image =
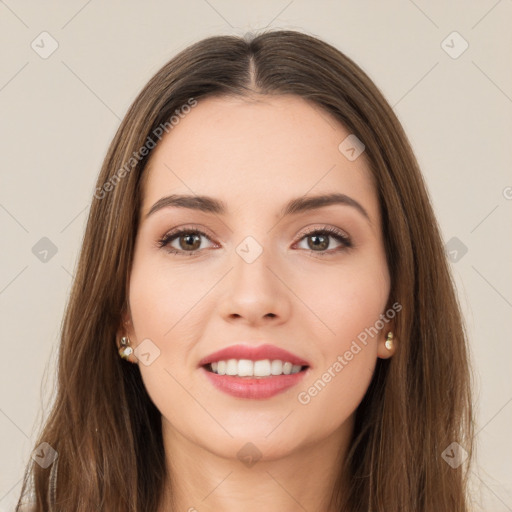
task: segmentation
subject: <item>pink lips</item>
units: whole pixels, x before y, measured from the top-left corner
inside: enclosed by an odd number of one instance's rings
[[[225,393],[238,398],[251,399],[267,399],[285,391],[294,386],[304,378],[305,374],[309,372],[309,368],[294,374],[263,377],[261,378],[220,375],[212,372],[204,368],[210,363],[222,360],[237,359],[246,359],[255,361],[268,359],[286,361],[296,365],[310,367],[309,363],[301,358],[283,349],[268,344],[258,346],[234,345],[208,355],[199,362],[200,368],[203,373],[216,388]]]

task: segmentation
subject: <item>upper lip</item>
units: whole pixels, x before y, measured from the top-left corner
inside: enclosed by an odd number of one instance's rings
[[[236,344],[217,351],[207,356],[200,360],[199,366],[203,366],[213,362],[224,360],[235,359],[239,360],[244,359],[255,361],[268,359],[271,360],[280,360],[291,363],[295,365],[306,366],[311,366],[308,362],[296,355],[288,351],[273,345],[265,344],[254,346],[255,345]]]

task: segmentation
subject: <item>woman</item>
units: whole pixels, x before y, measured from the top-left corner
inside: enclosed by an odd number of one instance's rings
[[[97,182],[77,272],[63,327],[56,402],[38,441],[23,487],[28,488],[33,477],[35,511],[88,511],[268,510],[461,512],[469,510],[466,483],[473,441],[469,364],[464,329],[437,224],[419,168],[401,126],[380,92],[359,67],[332,46],[297,31],[271,31],[247,39],[231,36],[211,37],[190,46],[165,65],[147,84],[127,113],[110,147]]]

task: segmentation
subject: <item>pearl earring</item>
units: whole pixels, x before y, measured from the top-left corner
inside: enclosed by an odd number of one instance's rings
[[[393,334],[391,331],[387,333],[385,344],[386,349],[390,350],[390,352],[393,348]]]
[[[133,353],[133,350],[131,346],[129,346],[130,342],[129,338],[124,336],[120,339],[121,346],[118,351],[120,356],[124,359],[128,360],[129,356]]]

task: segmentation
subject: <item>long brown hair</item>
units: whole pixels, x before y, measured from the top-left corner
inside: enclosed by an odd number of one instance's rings
[[[149,155],[141,150],[162,126],[168,132],[183,106],[213,95],[292,94],[305,98],[329,113],[365,144],[365,154],[373,176],[380,204],[386,255],[391,278],[389,302],[403,305],[394,327],[399,348],[390,360],[378,360],[372,382],[357,411],[352,443],[345,464],[350,486],[342,495],[340,482],[332,497],[336,509],[354,512],[468,512],[467,481],[473,448],[472,380],[466,336],[440,233],[420,170],[401,125],[380,91],[356,64],[333,46],[304,33],[278,30],[245,37],[219,36],[200,40],[177,55],[148,82],[126,114],[110,146],[97,181],[77,270],[63,324],[58,365],[58,389],[55,402],[36,445],[45,442],[58,452],[58,459],[48,469],[32,463],[27,466],[22,494],[33,484],[37,511],[157,511],[167,477],[160,414],[146,392],[137,365],[126,364],[117,354],[116,337],[127,298],[126,289],[130,272],[141,201],[141,181]],[[455,441],[468,453],[468,460],[458,467],[444,461],[443,452]]]

